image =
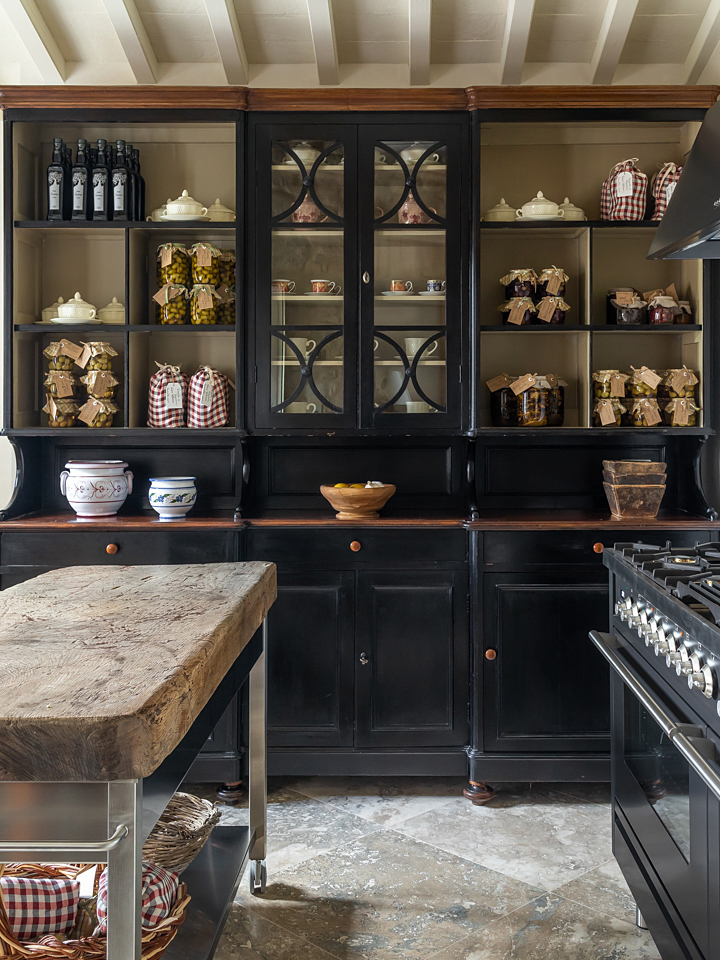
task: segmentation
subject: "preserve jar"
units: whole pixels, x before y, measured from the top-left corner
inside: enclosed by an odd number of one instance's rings
[[[114,398],[119,382],[112,373],[102,370],[92,370],[80,378],[81,383],[85,385],[89,397],[93,397],[97,399],[110,399]]]
[[[235,287],[236,278],[236,258],[235,251],[231,250],[220,250],[219,275],[219,284],[225,284],[229,287]]]
[[[671,297],[661,296],[663,297],[656,297],[649,302],[647,311],[648,317],[648,322],[652,325],[667,325],[674,324],[677,313],[680,312],[676,301]]]
[[[212,244],[206,243],[195,243],[191,249],[192,281],[194,285],[207,284],[216,287],[220,281],[220,250]]]
[[[518,426],[518,412],[517,397],[508,385],[499,389],[491,393],[490,404],[490,413],[492,426],[505,428]]]
[[[615,296],[608,300],[608,310],[607,321],[608,325],[642,325],[647,323],[647,303],[634,293],[633,296],[618,300]]]
[[[537,323],[536,316],[537,309],[534,301],[529,297],[522,297],[518,298],[513,298],[502,304],[497,308],[503,315],[503,325],[531,325]],[[511,314],[517,317],[518,322],[515,324],[510,320]]]
[[[553,377],[547,377],[548,387],[548,426],[563,426],[564,420],[565,386],[567,385],[564,381],[560,381]]]
[[[220,298],[214,286],[207,284],[198,284],[192,287],[190,298],[190,319],[192,325],[218,325],[218,316],[217,303]]]
[[[561,269],[554,265],[542,270],[538,279],[537,290],[537,295],[541,297],[551,296],[558,297],[564,297],[566,290],[566,284],[569,279],[568,275]]]
[[[663,417],[663,421],[667,424],[672,426],[683,427],[683,426],[694,427],[698,425],[698,417],[699,407],[691,398],[676,398],[664,404],[660,404]]]
[[[118,356],[117,351],[106,342],[89,342],[84,345],[90,350],[91,355],[85,368],[87,371],[98,370],[111,371],[111,358]]]
[[[654,398],[645,398],[637,398],[632,401],[630,412],[630,422],[632,426],[636,427],[657,426],[657,423],[649,424],[647,418],[650,413],[655,412],[660,413],[657,402]]]
[[[111,427],[113,424],[114,416],[119,410],[117,404],[112,400],[99,399],[91,397],[83,407],[80,412],[80,419],[89,410],[93,413],[92,420],[84,421],[89,428],[100,428]]]
[[[225,291],[225,295],[223,300],[217,305],[218,324],[225,325],[234,325],[236,321],[235,286],[228,286]]]
[[[163,325],[176,325],[187,324],[189,317],[189,294],[187,286],[168,283],[155,295],[156,307],[156,323]]]
[[[48,396],[55,398],[65,399],[67,398],[71,399],[75,395],[75,391],[78,381],[71,373],[61,370],[50,370],[47,375],[44,384]]]
[[[539,300],[537,308],[537,319],[540,324],[557,325],[564,325],[566,313],[570,308],[561,296],[547,296]]]
[[[677,302],[680,312],[675,315],[674,323],[677,325],[690,325],[695,322],[690,304],[688,301],[679,300]]]
[[[534,297],[536,294],[537,280],[537,276],[533,268],[518,268],[512,270],[500,279],[500,283],[505,286],[505,295],[507,300],[525,297]]]
[[[608,399],[613,397],[613,378],[617,385],[616,390],[622,390],[621,396],[625,396],[625,385],[628,375],[621,373],[619,370],[609,369],[605,370],[594,371],[592,375],[594,396],[599,399]]]
[[[517,395],[517,417],[519,426],[528,427],[544,427],[548,425],[549,389],[538,381],[535,385],[528,388]]]
[[[191,276],[191,268],[190,259],[185,245],[169,242],[159,245],[157,252],[157,281],[160,286],[170,283],[189,287]]]
[[[697,399],[699,380],[697,372],[684,367],[677,369],[669,369],[664,372],[663,378],[658,388],[658,397],[671,399],[680,398],[686,398]]]
[[[615,426],[621,426],[623,415],[627,413],[627,408],[619,398],[599,398],[595,400],[593,408],[593,424],[596,426],[612,426],[612,423],[603,423],[600,413],[601,405],[609,403],[613,413],[615,422]]]
[[[67,372],[72,371],[75,363],[75,357],[65,352],[66,348],[72,351],[80,351],[76,354],[79,356],[83,349],[77,346],[77,345],[64,340],[52,342],[43,350],[43,354],[48,360],[48,366],[49,370],[59,370]]]
[[[75,400],[71,398],[54,398],[48,394],[46,404],[43,408],[43,412],[48,415],[48,426],[53,427],[66,428],[75,426],[77,418],[79,412],[79,408]]]
[[[657,387],[652,387],[644,381],[641,377],[642,372],[648,368],[642,368],[638,369],[632,368],[632,374],[628,376],[626,383],[626,396],[635,397],[657,397]],[[648,371],[651,373],[656,373],[656,371]]]

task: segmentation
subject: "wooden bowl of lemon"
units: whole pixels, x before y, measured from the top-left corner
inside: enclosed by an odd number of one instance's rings
[[[319,490],[337,512],[336,519],[341,520],[359,520],[378,519],[379,511],[396,491],[396,487],[391,484],[380,484],[376,481],[366,483],[347,484],[341,483],[332,486],[323,484]]]

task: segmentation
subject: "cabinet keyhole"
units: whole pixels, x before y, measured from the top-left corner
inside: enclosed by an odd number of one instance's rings
[[[362,652],[360,655],[360,662],[363,666],[368,664],[369,663],[369,659],[366,653]]]

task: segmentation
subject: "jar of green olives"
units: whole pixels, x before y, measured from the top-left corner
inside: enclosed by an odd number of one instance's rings
[[[625,386],[628,375],[620,372],[620,370],[608,369],[595,371],[592,375],[594,396],[599,399],[608,399],[612,397],[625,397]]]
[[[113,399],[119,382],[112,373],[104,370],[92,370],[79,379],[84,386],[85,385],[89,397],[93,397],[97,399]]]
[[[698,417],[699,407],[694,400],[689,398],[676,398],[664,404],[661,403],[661,407],[664,421],[667,425],[683,427],[684,426],[694,427],[698,425]]]
[[[657,372],[644,366],[638,369],[632,367],[632,373],[628,378],[626,385],[626,395],[633,397],[657,397],[657,387],[662,378]]]
[[[107,400],[90,397],[81,409],[79,416],[80,421],[86,423],[89,428],[98,428],[109,427],[113,425],[114,416],[120,409],[113,400]]]
[[[162,287],[154,297],[156,304],[156,322],[161,325],[178,325],[188,323],[189,305],[188,301],[189,295],[188,288],[183,285],[168,283]]]
[[[214,287],[220,283],[220,250],[212,244],[206,243],[196,243],[191,248],[192,281],[194,285],[203,284],[208,284]]]
[[[221,299],[214,286],[207,284],[198,284],[193,287],[190,297],[190,314],[191,324],[198,325],[215,325],[219,323],[217,302]]]
[[[658,397],[673,399],[680,398],[686,398],[697,399],[699,379],[696,372],[684,367],[665,370],[662,381],[658,388]]]
[[[191,274],[190,258],[184,244],[168,242],[160,245],[157,251],[157,281],[160,286],[170,283],[186,286],[190,286]]]
[[[236,280],[236,256],[235,251],[231,250],[220,250],[219,275],[219,283],[234,288]]]
[[[623,415],[627,413],[627,407],[617,398],[596,398],[593,408],[593,424],[596,426],[614,426],[621,426]]]
[[[230,325],[235,324],[236,318],[235,290],[234,286],[225,287],[225,295],[223,299],[219,304],[217,308],[218,316],[218,324]]]
[[[85,344],[90,352],[90,357],[86,366],[86,371],[98,370],[111,371],[111,358],[118,356],[117,351],[106,342],[97,342],[89,342]]]
[[[61,399],[74,397],[76,388],[78,381],[71,373],[61,370],[50,370],[48,373],[44,383],[48,396]]]
[[[55,398],[48,394],[46,404],[43,408],[43,412],[48,415],[48,425],[52,427],[67,428],[75,426],[79,411],[79,407],[73,398]]]
[[[650,427],[655,426],[663,420],[659,410],[657,400],[650,397],[638,397],[632,401],[630,413],[630,421],[632,426],[637,427]]]
[[[48,366],[50,370],[59,370],[67,372],[72,371],[76,359],[80,357],[82,353],[82,348],[77,345],[65,340],[52,342],[43,350],[43,354],[48,360]]]

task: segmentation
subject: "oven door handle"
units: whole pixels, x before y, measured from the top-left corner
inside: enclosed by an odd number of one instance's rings
[[[588,634],[591,640],[611,666],[650,714],[665,734],[716,797],[720,800],[720,777],[703,752],[707,752],[711,757],[715,757],[715,748],[713,743],[703,738],[689,737],[686,733],[687,725],[678,724],[669,716],[646,688],[636,677],[615,651],[621,645],[615,635],[602,633],[593,630]],[[703,745],[700,750],[695,744],[699,741]]]

